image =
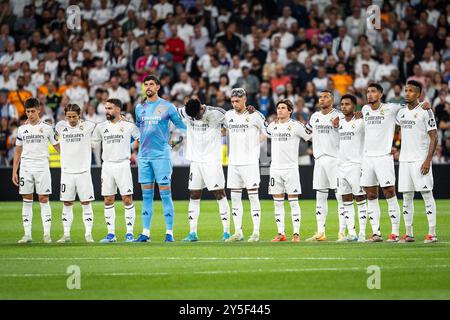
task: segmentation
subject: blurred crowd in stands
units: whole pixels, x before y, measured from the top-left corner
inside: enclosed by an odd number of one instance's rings
[[[403,86],[408,79],[420,80],[424,87],[423,98],[431,103],[439,128],[439,144],[433,162],[450,163],[450,33],[450,3],[444,0],[353,1],[325,0],[250,0],[246,1],[218,0],[86,0],[82,1],[62,0],[0,0],[0,166],[11,166],[17,128],[24,120],[24,101],[31,96],[38,97],[42,104],[42,119],[53,124],[64,118],[64,106],[71,102],[82,106],[84,119],[99,123],[105,120],[104,102],[109,98],[118,98],[122,100],[126,117],[133,122],[135,105],[143,99],[141,81],[147,74],[157,74],[161,80],[160,96],[180,106],[187,96],[195,95],[205,104],[231,109],[229,97],[232,87],[244,87],[248,94],[248,103],[253,105],[271,121],[275,116],[275,104],[279,99],[290,98],[296,107],[293,117],[305,123],[317,109],[318,93],[325,88],[334,91],[336,109],[341,95],[351,93],[358,97],[358,108],[365,104],[365,92],[368,82],[378,82],[384,87],[386,102],[403,103]],[[367,28],[366,10],[373,3],[381,8],[381,30]],[[66,9],[71,5],[80,7],[81,21],[79,30],[67,27]],[[174,165],[183,164],[185,146],[181,143],[174,148]],[[311,147],[305,143],[300,146],[301,163],[311,163]],[[397,134],[393,145],[398,151],[401,147],[400,138]],[[173,139],[182,133],[174,132]],[[93,160],[98,163],[98,155]]]

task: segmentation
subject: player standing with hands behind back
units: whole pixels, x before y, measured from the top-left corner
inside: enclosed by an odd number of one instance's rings
[[[52,218],[51,215],[51,208],[49,202],[49,196],[52,192],[51,183],[51,177],[49,167],[49,160],[48,143],[50,142],[58,152],[60,151],[59,144],[55,138],[53,128],[41,120],[39,115],[40,109],[40,102],[35,98],[28,98],[25,103],[25,110],[28,120],[25,124],[19,127],[17,135],[13,166],[12,181],[14,185],[19,186],[19,193],[23,197],[22,217],[25,234],[17,243],[28,243],[32,242],[32,233],[31,235],[33,213],[32,208],[34,190],[38,194],[44,231],[43,243],[51,243],[50,231]],[[20,163],[20,171],[18,175],[19,165]]]
[[[398,191],[403,193],[403,215],[407,234],[402,237],[402,242],[414,242],[413,229],[414,201],[414,192],[420,192],[425,202],[425,208],[429,226],[429,231],[425,239],[425,243],[437,242],[436,231],[436,204],[432,193],[433,185],[433,178],[431,166],[432,159],[437,143],[437,128],[434,116],[431,110],[423,110],[418,100],[422,92],[422,85],[418,82],[414,80],[409,80],[405,87],[405,97],[407,104],[407,108],[401,109],[397,116],[397,121],[401,127],[401,142]]]
[[[158,78],[152,75],[144,77],[143,85],[146,96],[146,100],[136,106],[135,110],[136,120],[136,124],[140,130],[140,143],[138,159],[139,182],[142,186],[143,197],[142,208],[143,230],[142,234],[134,242],[146,242],[150,241],[150,229],[153,212],[154,185],[155,181],[158,183],[161,197],[166,225],[166,233],[165,242],[174,242],[173,231],[174,209],[171,192],[171,183],[172,167],[170,155],[170,147],[168,143],[170,136],[169,121],[182,130],[186,130],[186,126],[179,115],[175,106],[167,100],[162,99],[157,95],[160,88],[160,82]]]

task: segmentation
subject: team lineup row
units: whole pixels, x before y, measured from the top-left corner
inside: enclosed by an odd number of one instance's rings
[[[355,113],[356,98],[351,95],[341,96],[341,113],[333,108],[333,92],[321,91],[318,105],[320,110],[314,113],[306,126],[291,119],[293,104],[288,99],[277,102],[277,119],[268,125],[263,115],[246,105],[246,91],[241,88],[233,89],[231,95],[232,110],[226,112],[222,109],[203,105],[193,96],[183,108],[177,108],[169,102],[158,97],[159,79],[149,75],[144,81],[145,100],[136,106],[136,124],[124,120],[121,115],[122,102],[111,98],[106,104],[107,121],[97,125],[80,119],[81,110],[77,104],[69,104],[65,110],[65,120],[58,123],[55,129],[39,120],[39,100],[31,98],[24,103],[28,120],[18,131],[12,178],[23,198],[22,219],[25,233],[19,243],[31,243],[31,229],[33,193],[38,193],[44,230],[44,242],[49,243],[52,215],[48,195],[52,193],[47,146],[49,141],[61,155],[61,199],[64,203],[62,213],[64,234],[59,243],[70,242],[70,231],[73,218],[73,204],[77,194],[82,206],[86,242],[94,242],[92,237],[93,215],[91,203],[94,197],[90,168],[92,147],[102,145],[101,193],[104,198],[107,235],[100,242],[107,243],[116,241],[114,200],[118,188],[125,207],[126,234],[125,242],[149,242],[150,237],[155,181],[159,187],[166,226],[165,242],[173,242],[173,222],[174,212],[171,190],[172,165],[170,161],[169,122],[187,132],[187,159],[191,161],[189,180],[190,196],[188,214],[190,231],[184,241],[198,241],[197,229],[202,191],[205,187],[216,196],[223,228],[223,242],[244,241],[242,226],[242,190],[247,189],[254,230],[247,241],[258,242],[261,210],[258,194],[260,181],[259,158],[261,137],[271,138],[271,156],[269,191],[274,200],[274,214],[278,232],[272,242],[286,241],[284,203],[286,193],[289,202],[294,232],[291,241],[300,242],[301,211],[298,200],[301,190],[298,168],[298,147],[300,139],[312,140],[314,159],[313,187],[316,191],[316,209],[317,231],[308,241],[326,241],[325,224],[328,211],[327,201],[329,189],[335,190],[338,203],[339,230],[338,241],[383,242],[380,227],[380,210],[378,202],[378,187],[381,187],[387,200],[392,227],[388,242],[413,242],[413,200],[415,191],[421,192],[425,203],[429,227],[425,242],[436,242],[436,207],[432,192],[433,184],[431,160],[436,144],[436,126],[433,115],[427,104],[418,103],[422,88],[419,82],[409,81],[405,87],[406,105],[380,103],[384,91],[379,84],[370,84],[367,89],[367,102],[361,112]],[[143,232],[135,239],[133,233],[136,213],[132,198],[133,185],[130,167],[130,155],[133,148],[138,150],[138,173],[143,195],[142,212]],[[403,193],[403,213],[407,233],[400,239],[400,209],[395,192],[395,175],[391,147],[396,123],[401,126],[402,146],[400,157],[399,191]],[[227,188],[231,189],[231,210],[225,192],[225,179],[221,162],[221,128],[226,128],[228,132],[229,162]],[[366,220],[370,221],[373,235],[366,241]],[[359,234],[356,233],[354,199],[357,205]],[[230,235],[231,216],[234,223],[235,233]]]

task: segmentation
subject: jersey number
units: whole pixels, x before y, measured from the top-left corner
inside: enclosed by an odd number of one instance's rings
[[[21,177],[20,180],[20,186],[24,186],[24,177]]]
[[[66,189],[66,185],[65,184],[61,184],[61,192],[63,192],[64,193]]]
[[[192,181],[192,177],[193,173],[190,173],[189,178],[190,181]]]
[[[275,184],[275,180],[272,176],[272,178],[270,178],[270,185],[272,188]]]

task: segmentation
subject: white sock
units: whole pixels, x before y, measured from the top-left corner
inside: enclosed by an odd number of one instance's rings
[[[254,191],[252,192],[248,192],[248,195],[250,203],[251,213],[253,224],[253,234],[259,234],[261,217],[261,209],[259,199],[258,191]]]
[[[335,195],[338,205],[338,209],[339,227],[339,232],[341,233],[345,233],[346,227],[345,211],[344,204],[342,197],[342,195],[335,193]]]
[[[226,197],[221,198],[223,199],[217,200],[217,201],[219,208],[220,217],[222,222],[223,228],[223,232],[229,233],[230,231],[230,207],[228,201]]]
[[[108,233],[115,234],[115,205],[113,204],[111,205],[105,205],[104,210],[105,215],[105,219],[107,227]]]
[[[397,198],[395,195],[394,197],[387,199],[386,200],[388,204],[388,210],[391,221],[392,229],[392,234],[399,235],[400,219],[400,209]]]
[[[83,221],[85,228],[85,236],[91,235],[92,233],[93,224],[94,218],[92,206],[92,204],[90,203],[86,205],[82,205]]]
[[[29,200],[23,199],[22,214],[22,219],[24,230],[25,236],[27,236],[31,238],[32,220],[33,214],[33,200]]]
[[[238,191],[233,191],[232,189],[231,193],[232,209],[232,213],[235,230],[235,233],[242,233],[242,217],[243,213],[242,196],[242,190]]]
[[[414,197],[414,192],[404,192],[403,195],[403,216],[405,224],[406,234],[406,235],[413,236],[413,227],[414,205],[413,201]]]
[[[52,214],[50,204],[51,203],[47,202],[45,203],[40,203],[41,209],[41,215],[43,226],[44,231],[44,235],[50,235],[51,225],[52,218]]]
[[[194,232],[197,233],[197,230],[198,220],[200,212],[200,199],[190,199],[189,203],[188,212],[188,216],[190,228],[190,232]]]
[[[367,204],[368,202],[368,207],[367,211],[372,229],[372,233],[374,234],[381,235],[380,228],[380,209],[379,205],[378,198],[377,199],[371,200],[368,199]]]
[[[285,234],[285,214],[284,203],[284,199],[282,199],[274,198],[274,212],[277,229],[279,234]]]
[[[150,229],[148,229],[144,228],[142,234],[146,236],[150,237]]]
[[[326,220],[328,209],[327,201],[328,197],[328,190],[324,191],[317,191],[316,194],[316,219],[317,223],[318,233],[325,233],[325,228]]]
[[[365,237],[366,233],[367,214],[366,201],[364,200],[360,202],[356,202],[358,211],[359,231],[359,235]]]
[[[353,203],[352,201],[350,202],[344,202],[345,213],[344,215],[348,232],[350,236],[356,236],[355,223],[355,212]]]
[[[429,234],[436,236],[436,205],[435,200],[431,191],[427,191],[425,192],[421,192],[423,198],[425,203],[425,208],[428,222],[429,226]]]
[[[135,212],[135,208],[134,204],[130,204],[132,205],[125,206],[125,215],[126,227],[127,233],[132,234],[134,233],[134,226],[136,214]]]
[[[296,234],[300,234],[301,213],[301,209],[299,205],[299,203],[297,199],[293,199],[288,201],[291,208],[291,217],[293,225],[293,233]]]
[[[64,236],[70,237],[70,233],[71,227],[73,220],[73,205],[65,205],[64,203],[62,213],[62,220],[64,232]]]
[[[166,230],[166,234],[172,235],[173,237],[173,230]]]

